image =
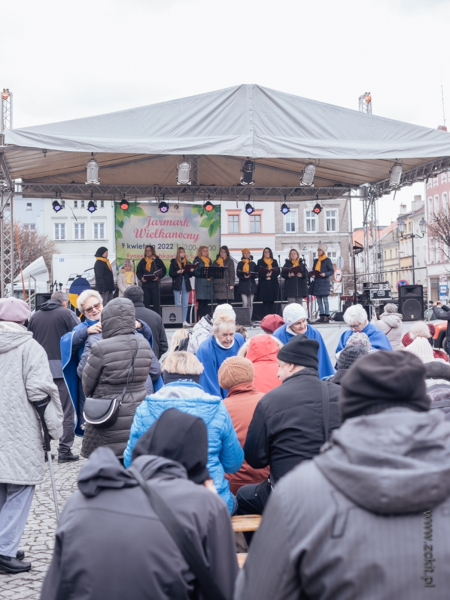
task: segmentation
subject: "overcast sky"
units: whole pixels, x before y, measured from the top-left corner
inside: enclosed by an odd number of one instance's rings
[[[275,89],[349,108],[358,109],[358,96],[367,90],[372,93],[374,114],[434,128],[443,123],[441,83],[444,87],[446,117],[450,120],[450,88],[449,53],[450,0],[314,0],[226,0],[71,0],[16,0],[2,3],[0,87],[7,87],[14,93],[14,128],[109,112],[214,90],[245,83],[255,83]],[[397,217],[399,201],[409,202],[414,194],[423,194],[423,185],[416,185],[398,194],[394,203],[391,196],[380,203],[381,225]],[[355,209],[355,226],[361,217]]]

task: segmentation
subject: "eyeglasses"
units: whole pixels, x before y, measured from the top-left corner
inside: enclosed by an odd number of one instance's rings
[[[359,324],[351,326],[350,325],[350,329],[354,330],[355,331],[359,331],[362,327],[363,329],[362,325],[364,324]]]
[[[84,309],[84,313],[90,313],[95,310],[99,308],[101,305],[100,301],[99,303],[97,303],[88,308]]]

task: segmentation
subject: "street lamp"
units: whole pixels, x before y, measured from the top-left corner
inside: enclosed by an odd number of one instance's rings
[[[406,223],[400,215],[397,221],[398,229],[400,234],[400,238],[405,240],[410,239],[412,240],[412,266],[413,286],[415,283],[415,265],[414,242],[415,237],[420,239],[424,237],[427,229],[427,223],[423,217],[419,223],[419,227],[422,235],[412,233],[408,234],[405,234],[406,230]]]

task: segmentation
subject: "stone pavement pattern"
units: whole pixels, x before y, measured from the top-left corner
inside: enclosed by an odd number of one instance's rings
[[[25,552],[25,561],[32,563],[31,571],[23,574],[13,575],[0,573],[0,600],[17,600],[21,599],[38,600],[43,580],[51,560],[54,544],[54,536],[56,529],[56,519],[49,470],[47,466],[44,482],[36,488],[30,513],[20,546]],[[68,498],[77,490],[77,477],[84,459],[71,463],[57,464],[57,442],[52,442],[53,448],[52,452],[56,457],[53,462],[60,512]],[[81,447],[81,438],[76,438],[73,450],[78,455]]]

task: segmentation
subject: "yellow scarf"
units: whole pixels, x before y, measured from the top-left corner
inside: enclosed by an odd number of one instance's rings
[[[224,266],[224,262],[222,257],[219,256],[216,260],[216,262],[218,266],[222,267]]]
[[[273,260],[269,258],[270,259],[264,258],[263,260],[267,266],[268,269],[271,270],[273,262]]]
[[[200,258],[204,263],[206,267],[209,267],[210,265],[210,259],[207,257],[200,256]]]
[[[318,257],[315,269],[316,270],[320,272],[321,270],[321,265],[323,261],[327,258],[327,255],[325,253],[322,257]]]
[[[124,271],[125,279],[126,279],[126,283],[132,285],[134,282],[134,272],[132,271]]]
[[[243,268],[243,272],[248,273],[250,272],[250,264],[251,260],[249,259],[242,258],[242,262],[244,263]]]
[[[297,260],[291,260],[293,268],[294,267],[298,267],[299,265],[300,259],[295,259]]]
[[[109,260],[102,257],[96,257],[96,259],[102,261],[106,263],[110,271],[112,270]]]
[[[185,267],[187,263],[187,260],[185,256],[184,258],[181,262],[181,264],[177,259],[176,261],[179,267],[179,269],[181,269]]]
[[[150,258],[145,256],[144,258],[146,263],[146,270],[150,272],[151,272],[152,266],[152,264],[154,260],[154,258]]]

